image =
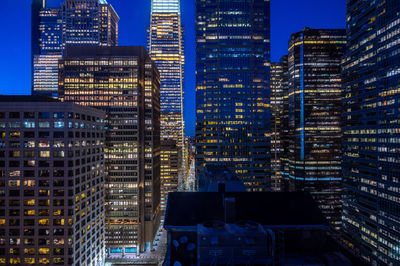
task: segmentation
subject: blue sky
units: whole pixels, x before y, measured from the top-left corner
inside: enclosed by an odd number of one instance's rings
[[[0,23],[2,27],[0,31],[0,94],[30,94],[31,83],[30,72],[30,8],[31,0],[1,0],[0,15]],[[345,28],[345,6],[346,0],[271,0],[271,49],[273,62],[278,61],[281,56],[287,53],[287,43],[291,34],[298,31],[307,26],[313,28]],[[120,17],[119,30],[119,45],[139,45],[146,46],[146,30],[149,23],[150,0],[108,0],[114,7]],[[185,30],[186,65],[185,82],[185,109],[186,135],[194,136],[195,116],[195,38],[194,34],[195,0],[181,0],[182,12],[182,20]],[[47,0],[52,5],[58,5],[61,0]]]

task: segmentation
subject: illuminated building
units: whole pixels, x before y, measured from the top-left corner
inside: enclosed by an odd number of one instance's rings
[[[104,160],[104,141],[105,137],[104,122],[105,115],[102,111],[70,103],[63,103],[51,98],[34,96],[0,96],[0,241],[0,265],[89,265],[93,266],[104,265],[105,253],[104,229],[105,225],[104,186],[105,165]]]
[[[46,7],[46,1],[40,0],[35,0],[32,4],[32,85],[32,93],[50,96],[57,96],[58,80],[58,60],[62,58],[63,43],[62,38],[63,23],[62,22],[62,14],[61,9]]]
[[[172,139],[161,139],[161,201],[161,209],[163,213],[165,212],[168,195],[171,192],[176,192],[178,189],[178,182],[181,166],[180,164],[181,160],[181,148],[177,146],[176,141]]]
[[[243,180],[249,191],[263,191],[270,190],[270,95],[269,86],[270,64],[270,2],[266,0],[245,1],[199,0],[196,3],[196,148],[196,171],[211,165],[225,166]]]
[[[106,174],[106,245],[108,256],[120,256],[139,253],[144,251],[149,243],[152,243],[160,222],[160,122],[159,95],[160,85],[159,74],[146,51],[143,47],[107,47],[69,46],[60,65],[59,75],[60,89],[60,98],[65,101],[71,101],[86,106],[95,107],[106,111],[106,147],[105,152]]]
[[[180,0],[151,0],[151,10],[150,25],[148,31],[148,49],[150,56],[160,72],[161,89],[160,94],[160,107],[161,111],[160,132],[162,142],[161,151],[162,156],[161,163],[161,202],[162,210],[165,211],[167,197],[169,192],[177,191],[179,175],[182,175],[185,162],[184,149],[184,140],[183,100],[184,96],[183,86],[184,78],[184,48],[183,29],[181,23],[181,19]]]
[[[368,1],[355,0],[347,2],[347,52],[344,57],[343,68],[343,164],[344,191],[343,196],[343,228],[345,233],[347,246],[351,248],[371,265],[400,265],[400,162],[399,158],[400,146],[400,122],[399,118],[400,94],[400,2],[396,0],[386,0]]]
[[[310,192],[319,205],[322,211],[334,229],[339,230],[341,225],[341,182],[342,178],[341,167],[341,61],[344,51],[346,41],[345,30],[337,29],[313,29],[305,28],[303,31],[293,34],[289,42],[288,67],[289,88],[288,95],[289,142],[288,159],[289,170],[286,174],[292,187],[296,190],[302,190]]]
[[[288,65],[287,56],[283,56],[280,63],[271,63],[271,178],[273,191],[282,191],[282,179],[281,172],[283,168],[283,163],[282,158],[284,154],[284,139],[288,131],[287,125],[285,123],[285,117],[284,112],[287,112],[287,105],[288,79]]]
[[[118,24],[119,18],[112,6],[104,0],[65,0],[61,8],[47,7],[47,0],[34,0],[32,4],[32,94],[57,97],[58,83],[58,62],[62,57],[65,47],[73,45],[106,46],[114,46],[118,45]]]
[[[63,35],[63,40],[64,46],[80,46],[84,45],[105,46],[118,46],[118,24],[119,18],[111,5],[105,0],[66,0],[62,7],[64,24]]]

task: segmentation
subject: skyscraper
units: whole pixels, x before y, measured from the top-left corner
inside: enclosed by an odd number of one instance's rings
[[[107,47],[69,46],[66,50],[64,57],[60,64],[60,98],[65,101],[69,101],[101,109],[106,112],[106,145],[105,152],[106,174],[106,245],[109,256],[119,256],[139,253],[144,251],[146,247],[152,243],[160,223],[160,116],[159,98],[160,84],[158,71],[143,47]]]
[[[183,104],[184,94],[183,86],[184,78],[184,49],[183,28],[181,24],[181,17],[180,0],[151,0],[151,13],[150,24],[148,32],[148,50],[151,57],[160,73],[161,85],[161,139],[174,139],[181,150],[181,154],[180,158],[184,158],[183,154],[184,138]]]
[[[183,91],[184,73],[184,49],[183,28],[181,24],[181,15],[180,0],[151,0],[151,8],[150,25],[148,31],[148,49],[150,56],[160,72],[161,89],[160,94],[160,107],[161,113],[160,132],[163,145],[161,147],[162,160],[161,161],[161,187],[162,193],[161,200],[162,210],[165,211],[167,198],[169,192],[177,191],[179,176],[183,174],[184,160],[184,130],[183,109],[184,89]]]
[[[118,24],[119,18],[111,5],[105,0],[65,0],[65,2],[62,6],[63,14],[63,21],[64,25],[63,32],[63,46],[80,46],[84,45],[101,46],[118,46]]]
[[[272,188],[274,191],[278,191],[282,190],[282,176],[281,174],[283,166],[282,158],[284,153],[284,143],[285,133],[287,133],[287,128],[284,122],[285,116],[284,114],[287,110],[287,101],[285,101],[288,91],[288,63],[287,56],[284,56],[279,63],[271,63],[271,172]]]
[[[47,5],[46,0],[33,0],[32,6],[32,94],[37,94],[57,97],[58,83],[58,62],[62,57],[66,45],[113,46],[118,45],[118,25],[119,17],[109,3],[105,0],[65,0],[61,8],[49,7]]]
[[[63,45],[62,34],[63,29],[62,16],[62,11],[58,8],[47,7],[45,0],[33,1],[32,8],[32,89],[32,93],[50,96],[57,96],[58,80],[58,60],[62,58]]]
[[[286,174],[295,190],[301,190],[310,191],[325,215],[335,229],[340,229],[341,221],[341,182],[342,178],[341,167],[341,61],[344,51],[346,41],[345,30],[335,29],[312,29],[306,28],[300,32],[292,34],[289,44],[288,58],[289,84],[288,99],[289,145],[288,158],[289,170]]]
[[[347,1],[347,52],[344,58],[343,69],[343,159],[344,190],[343,211],[343,227],[346,234],[346,244],[372,265],[400,265],[400,260],[400,162],[399,158],[400,146],[400,122],[399,118],[400,98],[400,4],[399,0],[363,0]]]
[[[196,160],[196,171],[200,171],[204,167],[211,165],[218,165],[225,166],[242,179],[250,191],[261,191],[270,189],[270,108],[269,99],[270,95],[269,86],[270,58],[270,0],[215,1],[199,0],[196,3],[196,147],[197,151]]]
[[[105,168],[104,159],[104,142],[105,138],[104,121],[105,115],[103,111],[68,103],[63,103],[51,98],[32,96],[0,96],[0,240],[0,265],[104,265],[105,251],[104,230],[105,226],[104,183]]]

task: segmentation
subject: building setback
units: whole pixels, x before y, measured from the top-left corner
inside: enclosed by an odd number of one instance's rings
[[[270,108],[269,103],[270,41],[270,0],[238,1],[218,1],[198,0],[196,4],[196,150],[196,172],[209,165],[218,165],[227,167],[235,174],[244,181],[249,191],[261,191],[270,190]]]
[[[293,34],[289,42],[288,67],[289,88],[288,95],[288,119],[289,131],[288,170],[285,174],[289,180],[289,184],[292,189],[309,191],[318,203],[322,211],[334,229],[339,230],[341,225],[341,183],[342,177],[341,166],[341,62],[346,42],[345,30],[335,29],[313,29],[305,28],[303,31]]]
[[[281,191],[283,187],[282,173],[284,160],[281,160],[284,154],[284,145],[285,141],[284,139],[288,131],[287,128],[287,123],[283,123],[288,120],[284,113],[287,112],[288,76],[288,63],[287,56],[284,56],[279,63],[271,63],[271,169],[272,191]]]
[[[31,42],[32,50],[32,94],[57,97],[58,87],[58,62],[62,57],[66,46],[82,45],[95,46],[114,46],[118,45],[118,24],[119,18],[111,5],[105,0],[66,0],[61,6],[61,8],[47,7],[47,0],[33,0],[32,7],[32,38]]]
[[[356,0],[347,2],[347,49],[343,65],[343,175],[344,180],[343,225],[346,245],[355,251],[371,265],[400,265],[400,260],[400,179],[400,162],[399,158],[400,146],[400,122],[399,118],[400,98],[400,2],[396,0],[390,0],[366,1]]]
[[[94,107],[104,110],[107,114],[106,123],[106,147],[105,151],[106,175],[106,245],[109,256],[117,256],[145,251],[146,243],[152,243],[160,222],[160,109],[159,105],[160,81],[158,71],[143,47],[67,47],[64,58],[60,63],[59,75],[60,87],[60,98],[65,101],[71,101],[82,105]]]
[[[105,165],[104,160],[104,142],[105,138],[104,121],[105,115],[103,111],[68,103],[63,103],[53,99],[33,96],[0,96],[0,235],[1,239],[0,252],[0,265],[28,264],[69,265],[104,265],[105,254],[104,227],[105,229],[104,184]]]

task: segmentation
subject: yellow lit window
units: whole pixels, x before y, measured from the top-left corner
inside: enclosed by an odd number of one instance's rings
[[[27,264],[35,264],[35,258],[24,258],[24,263]]]
[[[39,248],[39,254],[44,255],[46,255],[50,253],[50,249],[48,248]]]
[[[47,258],[39,258],[39,264],[49,264],[50,262],[51,261]]]
[[[49,225],[50,224],[49,219],[40,219],[38,223],[40,225]]]

